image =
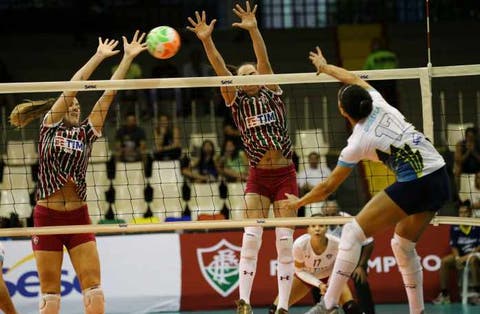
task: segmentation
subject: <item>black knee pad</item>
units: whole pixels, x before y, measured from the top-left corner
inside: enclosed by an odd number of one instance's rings
[[[271,305],[270,306],[268,312],[270,314],[275,314],[275,312],[277,308],[278,307],[274,304],[273,304]]]
[[[346,302],[342,307],[345,313],[346,314],[362,314],[362,313],[359,306],[354,300],[349,300],[351,301]]]

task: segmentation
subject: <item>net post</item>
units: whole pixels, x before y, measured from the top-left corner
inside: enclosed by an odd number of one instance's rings
[[[423,130],[423,132],[427,138],[429,138],[434,145],[433,113],[432,108],[431,78],[431,73],[430,68],[420,68],[419,71],[420,84],[422,101]]]

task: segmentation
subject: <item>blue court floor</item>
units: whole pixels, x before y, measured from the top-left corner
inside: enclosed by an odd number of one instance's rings
[[[480,305],[474,306],[464,306],[459,303],[455,303],[448,305],[438,305],[426,304],[425,314],[480,314]],[[383,305],[376,305],[376,314],[408,314],[409,312],[407,304],[387,304]],[[231,310],[215,311],[207,311],[185,312],[179,312],[185,314],[189,313],[202,314],[230,314],[234,313],[233,307]],[[290,309],[289,314],[301,314],[305,313],[309,309],[306,307],[294,307]],[[254,310],[254,314],[266,314],[268,310],[267,308],[259,308]]]

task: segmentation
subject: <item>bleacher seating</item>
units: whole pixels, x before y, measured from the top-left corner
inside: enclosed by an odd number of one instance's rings
[[[113,187],[115,191],[115,197],[114,208],[118,218],[129,220],[134,217],[140,217],[145,213],[147,206],[144,196],[145,182],[144,170],[142,162],[132,162],[130,163],[116,162],[116,171],[115,178],[113,181]]]
[[[239,220],[243,219],[243,215],[246,208],[246,204],[244,194],[245,187],[245,183],[230,183],[226,186],[228,186],[228,197],[226,201],[227,206],[230,210],[231,220]]]
[[[196,220],[198,216],[204,214],[209,215],[213,215],[219,213],[222,209],[225,201],[220,198],[219,187],[219,182],[215,183],[195,183],[191,184],[191,199],[189,203],[190,208],[192,212],[192,220]]]
[[[152,164],[152,176],[148,179],[151,184],[172,183],[182,183],[184,179],[181,173],[180,164],[180,160],[174,160],[170,161],[154,161]]]
[[[32,177],[32,171],[31,166],[21,165],[8,165],[4,167],[3,175],[3,179],[0,185],[2,189],[26,189],[32,192],[35,187],[35,183]]]
[[[181,193],[182,184],[174,183],[167,183],[163,184],[152,184],[153,192],[153,200],[151,204],[150,204],[152,212],[160,218],[171,217],[181,217],[185,207],[185,201],[183,201]]]
[[[0,217],[9,217],[12,212],[18,214],[19,219],[25,219],[30,217],[33,208],[30,203],[30,192],[26,189],[6,189],[1,191],[0,196]]]
[[[307,129],[303,130],[297,130],[295,137],[295,150],[301,162],[306,161],[308,156],[311,152],[316,152],[320,154],[320,162],[327,164],[326,163],[326,157],[329,149],[329,145],[325,139],[322,129]]]
[[[111,155],[108,139],[104,137],[98,139],[93,143],[92,148],[91,157],[90,155],[89,163],[105,163],[110,159]]]
[[[33,140],[13,141],[11,140],[7,142],[7,153],[3,157],[5,164],[11,166],[30,166],[36,163],[38,159],[37,148],[37,143]]]

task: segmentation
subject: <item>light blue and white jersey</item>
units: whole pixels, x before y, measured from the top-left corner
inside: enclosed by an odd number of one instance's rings
[[[445,161],[429,140],[410,123],[406,120],[402,113],[388,104],[377,90],[371,89],[369,93],[373,101],[373,109],[369,116],[356,124],[346,146],[341,153],[338,162],[339,166],[353,167],[362,160],[381,161],[395,173],[398,182],[405,182],[414,180],[438,170],[445,165]]]

